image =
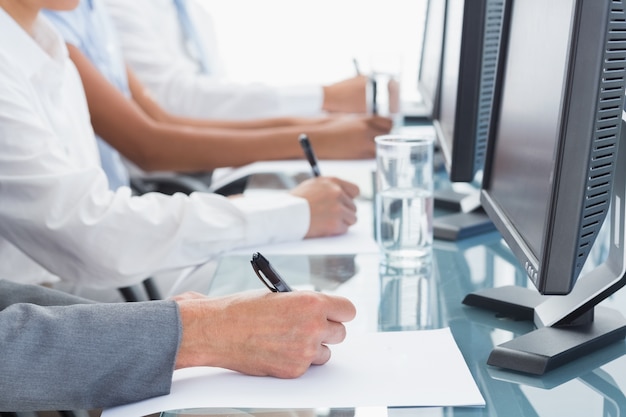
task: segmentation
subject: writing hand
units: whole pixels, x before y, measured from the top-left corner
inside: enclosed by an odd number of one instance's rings
[[[215,298],[189,298],[178,301],[183,325],[183,335],[176,363],[177,368],[203,365],[221,367],[252,375],[292,378],[300,376],[312,365],[322,365],[330,359],[331,353],[328,345],[342,342],[347,334],[343,323],[354,319],[356,312],[354,305],[348,299],[315,292],[301,291],[282,293],[272,293],[262,290]]]

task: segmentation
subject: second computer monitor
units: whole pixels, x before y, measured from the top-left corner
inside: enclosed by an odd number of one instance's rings
[[[437,108],[439,90],[441,66],[443,42],[444,36],[446,0],[430,0],[427,5],[426,18],[418,78],[418,90],[423,101],[428,118],[432,118]]]
[[[472,182],[478,172],[482,171],[485,157],[494,96],[494,86],[497,75],[500,45],[502,38],[503,21],[505,16],[506,0],[447,0],[447,6],[441,81],[438,109],[433,121],[437,133],[437,137],[451,182]]]

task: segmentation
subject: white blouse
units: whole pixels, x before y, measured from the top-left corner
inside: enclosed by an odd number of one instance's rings
[[[264,243],[302,239],[309,227],[309,209],[306,200],[284,194],[272,199],[239,198],[230,200],[218,195],[195,193],[190,196],[181,195],[169,196],[153,193],[138,197],[132,196],[129,188],[123,187],[115,192],[109,190],[106,177],[99,164],[99,156],[79,75],[69,58],[61,37],[43,17],[39,18],[32,38],[0,8],[0,69],[0,278],[27,283],[53,282],[59,279],[100,287],[115,287],[133,284],[156,272],[199,264],[228,249]]]
[[[179,21],[177,10],[172,0],[104,0],[116,27],[126,62],[164,108],[173,113],[190,117],[205,118],[240,119],[282,116],[309,116],[322,114],[323,93],[321,85],[298,85],[278,87],[260,83],[239,84],[228,81],[218,54],[216,38],[211,17],[200,5],[193,1],[188,1],[189,14],[202,44],[210,69],[208,76],[199,72],[198,58],[190,51]]]

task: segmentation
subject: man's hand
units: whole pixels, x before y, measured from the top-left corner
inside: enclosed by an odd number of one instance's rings
[[[297,291],[286,293],[269,293],[265,291],[255,291],[217,298],[210,298],[197,294],[183,295],[175,298],[179,306],[183,330],[183,334],[176,361],[176,368],[195,366],[217,366],[252,375],[291,378],[299,377],[312,365],[321,365],[329,360],[331,353],[327,345],[342,342],[347,334],[343,322],[352,320],[356,313],[354,305],[345,298],[307,291]]]

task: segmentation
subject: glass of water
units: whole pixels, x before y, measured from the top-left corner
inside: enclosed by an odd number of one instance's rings
[[[400,268],[414,268],[431,261],[433,237],[433,138],[390,134],[376,137],[376,157],[377,161],[375,211],[375,236],[381,251],[381,263]]]

